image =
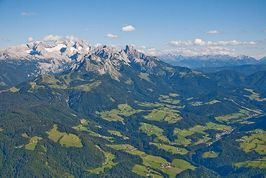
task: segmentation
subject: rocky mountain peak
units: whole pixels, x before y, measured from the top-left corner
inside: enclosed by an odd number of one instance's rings
[[[111,75],[113,78],[118,79],[120,75],[120,70],[123,65],[134,68],[134,70],[145,71],[151,71],[157,66],[154,57],[150,57],[139,51],[132,46],[128,45],[123,49],[115,46],[111,46],[103,45],[94,47],[89,45],[86,41],[71,37],[60,38],[48,37],[42,40],[31,41],[25,44],[10,47],[0,50],[0,59],[7,62],[30,63],[36,65],[35,71],[38,71],[38,74],[51,73],[58,73],[71,70],[78,70],[83,68],[86,71],[94,72],[102,75],[107,73]]]

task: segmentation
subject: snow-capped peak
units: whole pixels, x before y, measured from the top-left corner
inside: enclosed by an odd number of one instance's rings
[[[91,50],[91,46],[86,42],[77,38],[71,37],[67,37],[61,38],[52,36],[48,36],[41,40],[31,41],[25,44],[9,47],[5,49],[0,50],[0,59],[5,60],[14,60],[21,61],[25,60],[33,62],[33,61],[38,62],[41,73],[50,72],[58,72],[64,70],[65,66],[70,63],[82,60]]]
[[[28,43],[16,46],[9,47],[0,51],[0,59],[27,60],[52,59],[55,59],[67,61],[67,60],[71,60],[73,55],[79,54],[80,55],[88,53],[91,49],[91,48],[86,42],[82,40],[65,38],[60,38],[62,39],[51,40],[45,39],[47,40],[37,41],[32,41]]]
[[[79,69],[84,62],[88,64],[86,70],[97,72],[100,74],[110,73],[118,79],[120,66],[125,65],[130,66],[134,66],[138,65],[142,68],[151,68],[157,65],[154,62],[151,57],[145,55],[131,46],[126,45],[125,49],[121,49],[115,46],[97,45],[99,46],[90,46],[86,41],[73,37],[67,37],[51,36],[51,35],[46,37],[42,40],[31,41],[25,44],[9,47],[5,49],[0,50],[0,60],[24,62],[34,62],[37,66],[37,70],[41,73],[48,73],[50,72],[54,73],[61,72],[67,70],[74,70]]]

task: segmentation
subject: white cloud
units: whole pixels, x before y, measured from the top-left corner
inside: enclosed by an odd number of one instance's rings
[[[218,34],[221,33],[217,30],[210,30],[206,33],[209,34]]]
[[[152,56],[156,56],[161,53],[160,52],[158,49],[154,48],[145,48],[147,47],[143,48],[142,46],[138,47],[137,46],[138,51],[139,51],[147,55]]]
[[[202,39],[197,38],[197,39],[194,40],[194,44],[197,45],[201,45],[199,46],[205,45],[205,41]]]
[[[118,35],[113,34],[109,33],[106,35],[108,38],[112,38],[113,39],[118,38]]]
[[[193,47],[182,47],[168,48],[164,49],[159,52],[159,55],[163,55],[167,54],[178,55],[190,56],[205,55],[234,55],[234,51],[236,50],[230,48],[215,46],[197,46]]]
[[[149,48],[144,52],[148,55],[155,56],[159,54],[159,51],[155,48]]]
[[[166,49],[162,50],[163,55],[164,54],[171,53],[169,54],[174,54],[189,55],[187,56],[194,55],[213,55],[217,54],[222,55],[234,55],[236,50],[237,49],[246,48],[250,46],[254,46],[258,43],[254,41],[246,41],[230,40],[210,41],[204,41],[206,40],[199,38],[197,38],[193,40],[181,40],[171,41],[169,42],[170,46]]]
[[[173,46],[230,46],[247,45],[254,45],[257,43],[254,41],[240,41],[236,40],[220,41],[206,41],[202,39],[198,38],[197,38],[192,41],[193,40],[184,40],[170,41],[170,44]]]
[[[259,42],[249,41],[240,41],[236,40],[220,41],[204,41],[206,40],[199,38],[197,38],[193,40],[183,40],[171,41],[168,46],[165,46],[161,48],[157,48],[142,46],[134,45],[137,50],[148,55],[157,56],[166,55],[170,54],[171,55],[197,56],[206,55],[228,55],[235,56],[243,54],[246,54],[238,50],[249,48],[253,47],[251,45],[259,44],[257,43]]]
[[[193,44],[193,42],[189,40],[185,41],[179,40],[177,41],[171,41],[170,44],[174,46],[189,46]]]
[[[28,42],[32,42],[34,40],[33,37],[28,37]]]
[[[138,46],[140,45],[131,44],[130,46],[134,47],[136,49],[140,52],[150,56],[156,56],[160,55],[162,51],[158,49],[153,47],[149,47],[142,45]]]
[[[55,35],[54,35],[51,34],[46,36],[42,39],[45,41],[53,41],[58,40],[62,38],[61,36]]]
[[[22,11],[20,15],[23,16],[32,16],[36,14],[34,12],[30,12],[24,11],[23,13]]]
[[[197,38],[192,41],[193,40],[184,40],[170,41],[170,44],[174,46],[192,46],[197,45],[202,46],[206,44],[206,43],[203,39]]]
[[[122,29],[123,32],[132,32],[136,30],[134,26],[130,25],[125,25],[127,26],[123,26]]]
[[[246,45],[254,45],[257,43],[253,41],[240,41],[234,40],[230,40],[228,41],[209,41],[208,40],[207,45],[214,46],[212,45],[220,46],[218,45],[223,46],[231,46]]]

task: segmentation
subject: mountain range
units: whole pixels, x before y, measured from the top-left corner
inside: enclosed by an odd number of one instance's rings
[[[48,39],[40,41],[34,41],[24,44],[1,49],[0,50],[1,75],[2,79],[0,87],[7,85],[16,84],[28,79],[33,78],[41,74],[50,73],[61,73],[65,71],[71,70],[79,65],[86,58],[92,57],[95,61],[103,63],[105,64],[100,68],[94,69],[103,74],[109,70],[121,61],[128,64],[132,62],[138,63],[142,63],[144,62],[142,58],[144,54],[140,53],[131,46],[126,46],[124,50],[117,47],[105,46],[105,45],[94,47],[96,46],[90,46],[86,41],[71,37],[66,37],[54,40]],[[228,67],[232,67],[246,65],[266,65],[265,58],[258,60],[248,56],[240,56],[236,57],[225,55],[186,56],[176,55],[167,55],[157,56],[157,59],[173,65],[206,71],[211,67],[210,71],[216,71]],[[138,55],[133,62],[127,54],[129,52],[136,53],[133,55]],[[112,59],[115,55],[117,59],[114,63]],[[109,60],[113,64],[107,64]],[[109,59],[104,61],[103,59]]]
[[[235,56],[237,57],[226,55],[212,55],[194,56],[190,56],[174,55],[168,54],[170,55],[164,55],[160,56],[160,59],[173,65],[187,67],[197,69],[202,68],[219,67],[223,67],[236,66],[245,65],[266,64],[266,62],[265,57],[260,59],[256,59],[252,57],[241,55],[243,56]]]
[[[209,67],[201,70],[180,66],[175,66],[162,61],[162,57],[147,56],[130,46],[120,49],[106,45],[94,47],[81,40],[69,38],[55,40],[35,41],[22,45],[0,50],[0,177],[229,177],[262,177],[266,175],[265,168],[265,148],[266,76],[266,71],[262,64],[258,65],[253,58],[245,57],[238,59],[229,59],[237,62],[232,65],[227,66],[214,65],[215,68],[195,64],[193,68]],[[217,61],[222,60],[225,56],[206,56],[199,61]],[[240,61],[247,65],[239,65]]]

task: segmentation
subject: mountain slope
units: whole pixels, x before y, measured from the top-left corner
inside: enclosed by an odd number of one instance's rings
[[[253,125],[248,121],[254,117],[262,116],[266,111],[265,88],[259,86],[263,81],[265,74],[261,72],[246,76],[230,71],[222,71],[217,73],[207,74],[187,68],[172,66],[159,60],[155,57],[146,56],[129,46],[122,50],[106,46],[92,48],[80,59],[69,62],[63,71],[41,73],[32,79],[23,82],[17,85],[7,86],[0,91],[0,173],[1,177],[143,177],[151,176],[156,177],[222,177],[239,176],[248,177],[266,175],[265,169],[248,167],[243,170],[234,166],[238,163],[264,158],[262,154],[255,149],[250,152],[243,151],[240,142],[242,136],[247,136],[257,128],[263,129],[264,124]],[[251,124],[250,132],[241,129],[247,124]]]
[[[214,67],[204,68],[200,68],[199,70],[205,73],[215,73],[221,71],[228,70],[237,72],[243,75],[247,76],[260,71],[265,71],[266,69],[266,65],[262,64],[255,64],[251,65],[242,65],[236,66],[220,67]]]
[[[22,82],[33,78],[41,74],[50,73],[59,73],[69,69],[72,64],[84,58],[84,56],[92,49],[87,43],[83,41],[78,39],[66,38],[55,40],[51,40],[35,41],[20,45],[6,48],[0,50],[0,61],[1,65],[0,70],[1,87],[8,86],[18,84]]]

